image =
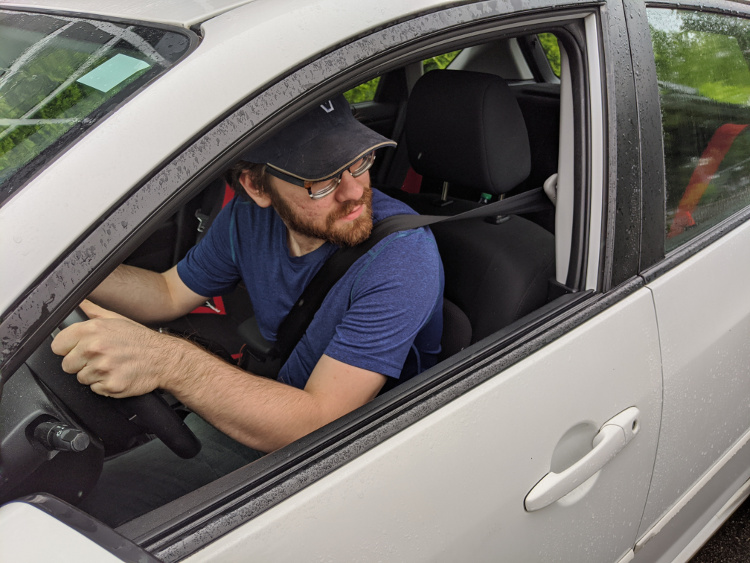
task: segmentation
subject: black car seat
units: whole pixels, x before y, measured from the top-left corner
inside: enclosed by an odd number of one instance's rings
[[[447,70],[429,72],[416,83],[408,103],[406,123],[406,135],[411,165],[418,174],[501,197],[527,178],[530,171],[529,143],[524,120],[517,102],[505,81],[498,76],[476,72]],[[446,279],[445,296],[446,300],[443,345],[445,357],[493,333],[544,304],[547,299],[549,280],[554,276],[555,264],[554,236],[542,227],[518,216],[508,216],[491,223],[483,219],[472,219],[432,225],[444,265]],[[427,197],[416,195],[406,201],[420,212],[434,214],[434,208],[427,204]],[[457,207],[465,208],[474,204],[467,201]]]

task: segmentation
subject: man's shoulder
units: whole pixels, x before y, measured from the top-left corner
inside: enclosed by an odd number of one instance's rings
[[[377,224],[379,221],[395,215],[417,215],[419,214],[405,203],[389,196],[377,190],[373,189],[373,223]],[[428,226],[404,231],[398,231],[390,234],[380,241],[376,247],[382,247],[384,242],[389,245],[398,240],[397,246],[402,246],[411,247],[427,245],[428,248],[433,248],[437,251],[435,240]]]
[[[386,218],[394,215],[403,214],[413,215],[417,214],[414,210],[405,203],[389,196],[376,189],[373,189],[373,222],[376,223]]]
[[[274,232],[283,227],[277,213],[274,212],[272,207],[262,208],[247,199],[240,196],[234,196],[223,208],[214,221],[226,235],[236,237],[237,233],[265,233]]]
[[[394,279],[404,277],[410,278],[442,272],[442,264],[436,242],[429,226],[412,229],[390,233],[381,240],[359,260],[359,268],[354,268],[369,278],[379,279],[385,276]],[[404,203],[373,189],[373,222],[376,223],[388,217],[400,214],[417,215],[415,211]]]

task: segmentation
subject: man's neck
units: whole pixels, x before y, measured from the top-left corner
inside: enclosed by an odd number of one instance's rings
[[[306,236],[292,230],[287,227],[287,244],[291,256],[299,257],[314,251],[324,244],[325,241],[319,238]]]

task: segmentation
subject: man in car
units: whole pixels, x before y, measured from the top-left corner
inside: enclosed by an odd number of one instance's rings
[[[318,106],[245,155],[235,177],[239,194],[218,215],[205,237],[174,267],[163,274],[120,265],[81,306],[92,320],[66,328],[53,340],[53,352],[64,356],[62,368],[101,395],[119,398],[144,394],[158,388],[166,390],[199,415],[190,422],[204,445],[197,459],[181,461],[158,442],[149,443],[105,465],[103,477],[87,502],[95,515],[117,524],[137,514],[107,509],[118,490],[132,504],[133,488],[158,489],[157,498],[145,498],[140,513],[174,498],[258,457],[259,453],[276,450],[375,398],[389,378],[406,379],[436,363],[442,328],[442,267],[435,242],[428,228],[399,232],[388,236],[357,261],[332,288],[299,344],[274,380],[247,373],[183,339],[151,330],[138,323],[155,324],[183,316],[212,296],[227,294],[243,281],[248,290],[261,333],[273,343],[279,325],[316,272],[340,246],[353,246],[369,238],[373,223],[411,209],[371,188],[368,174],[377,148],[396,144],[357,122],[342,95]],[[187,463],[195,465],[197,476],[181,476],[174,492],[172,461],[184,472]],[[133,473],[144,466],[161,475],[155,478]]]

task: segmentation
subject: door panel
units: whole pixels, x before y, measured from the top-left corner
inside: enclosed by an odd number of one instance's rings
[[[650,293],[643,288],[581,326],[469,392],[190,557],[189,561],[245,561],[249,555],[260,560],[292,561],[307,560],[351,561],[372,560],[428,561],[486,560],[531,561],[614,562],[633,547],[651,476],[659,426],[661,395],[661,375],[656,322]],[[561,472],[591,451],[593,438],[610,418],[634,405],[640,410],[638,433],[602,470],[561,500],[531,513],[524,510],[524,497],[548,471]]]
[[[642,534],[687,492],[694,493],[691,489],[716,462],[735,464],[741,457],[721,459],[750,429],[750,269],[750,224],[745,224],[648,285],[653,291],[660,333],[664,366],[664,411],[653,484],[643,522]],[[726,479],[725,490],[735,480],[730,474]]]

